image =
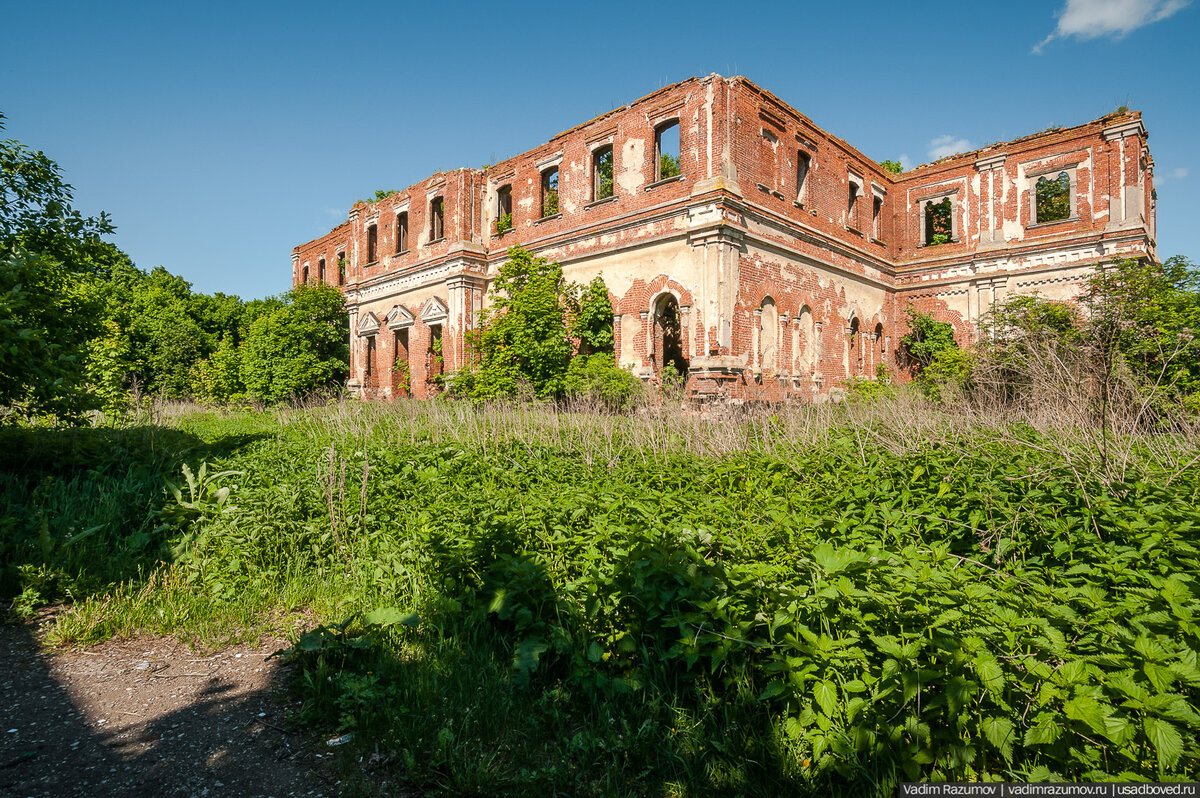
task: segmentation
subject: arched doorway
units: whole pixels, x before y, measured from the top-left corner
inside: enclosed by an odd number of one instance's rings
[[[655,303],[653,337],[651,358],[655,371],[659,373],[665,365],[671,364],[680,375],[686,377],[688,370],[688,363],[684,353],[681,316],[678,302],[674,295],[666,293]]]

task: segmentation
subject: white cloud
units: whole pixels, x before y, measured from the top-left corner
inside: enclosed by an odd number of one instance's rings
[[[1156,182],[1160,184],[1165,182],[1172,181],[1181,180],[1187,177],[1189,173],[1189,169],[1184,167],[1179,167],[1168,172],[1164,172],[1156,176]]]
[[[899,156],[898,160],[905,171],[911,170],[915,165],[910,157],[907,153],[904,153]]]
[[[931,140],[930,144],[929,155],[932,160],[936,160],[973,149],[969,141],[964,138],[960,138],[950,135],[942,135]]]
[[[1077,37],[1083,39],[1092,39],[1105,36],[1120,38],[1141,27],[1166,19],[1189,5],[1192,0],[1066,0],[1066,6],[1059,12],[1056,29],[1032,49],[1034,53],[1040,53],[1043,47],[1056,38]]]

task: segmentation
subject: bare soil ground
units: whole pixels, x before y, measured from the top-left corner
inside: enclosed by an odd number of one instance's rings
[[[0,796],[240,796],[335,796],[341,791],[327,764],[335,750],[315,735],[285,731],[285,666],[268,656],[287,644],[269,640],[259,647],[239,646],[205,656],[172,639],[147,638],[109,641],[85,650],[45,650],[37,644],[33,625],[0,625]]]

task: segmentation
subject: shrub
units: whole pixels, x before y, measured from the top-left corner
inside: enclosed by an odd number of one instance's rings
[[[590,355],[581,355],[572,359],[564,383],[566,396],[576,400],[593,401],[612,411],[624,411],[632,408],[644,398],[644,391],[641,381],[626,369],[621,368],[614,363],[612,353],[597,353]]]

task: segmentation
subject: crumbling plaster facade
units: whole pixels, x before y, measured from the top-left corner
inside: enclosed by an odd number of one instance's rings
[[[1054,129],[894,174],[746,78],[712,75],[680,82],[580,125],[527,152],[488,167],[439,173],[377,202],[355,204],[345,224],[293,250],[293,284],[323,280],[343,285],[351,319],[351,391],[365,397],[427,396],[437,390],[434,375],[465,364],[465,333],[478,325],[489,281],[516,243],[562,265],[566,276],[582,284],[601,274],[613,300],[616,361],[647,381],[659,380],[665,361],[684,367],[689,395],[701,399],[823,399],[853,376],[872,376],[880,363],[897,372],[898,340],[906,331],[904,309],[911,305],[952,323],[961,343],[974,339],[977,322],[993,302],[1021,292],[1069,301],[1096,264],[1118,257],[1155,258],[1153,167],[1139,113],[1123,112],[1070,128]],[[1070,181],[1068,217],[1048,222],[1036,219],[1035,184],[1044,176]],[[928,242],[927,204],[950,200],[949,242]],[[659,134],[678,126],[678,175],[660,174]],[[611,196],[599,166],[611,146]]]

